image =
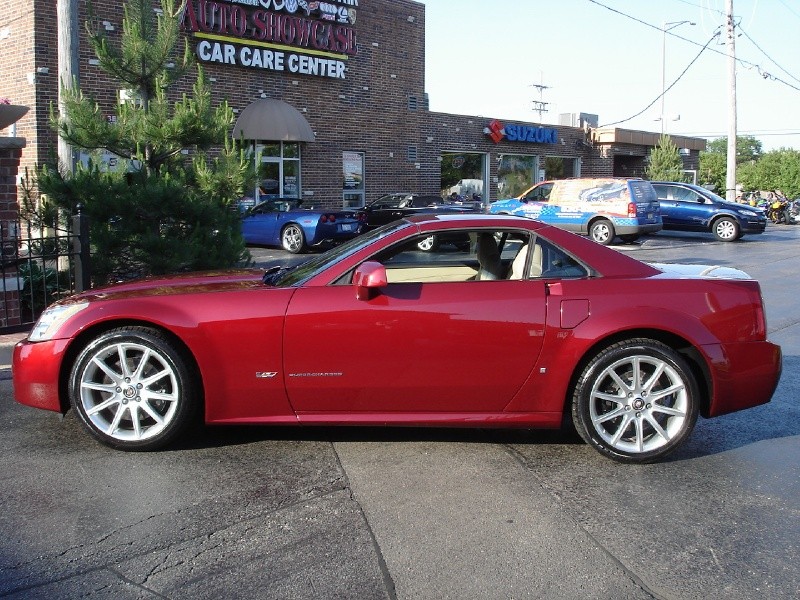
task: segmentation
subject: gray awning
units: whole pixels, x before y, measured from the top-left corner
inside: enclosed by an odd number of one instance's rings
[[[265,98],[253,102],[242,111],[236,121],[233,131],[233,138],[242,138],[249,140],[285,141],[311,142],[315,141],[315,135],[308,122],[299,111],[287,103],[277,99]]]

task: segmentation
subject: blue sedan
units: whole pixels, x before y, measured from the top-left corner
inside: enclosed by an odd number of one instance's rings
[[[336,211],[307,208],[302,208],[300,199],[275,198],[258,203],[246,212],[242,220],[242,234],[246,243],[273,246],[280,246],[292,253],[301,253],[313,247],[340,242],[354,237],[360,233],[362,221],[356,211]]]

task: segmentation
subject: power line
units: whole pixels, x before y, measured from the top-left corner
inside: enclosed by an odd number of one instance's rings
[[[649,104],[639,112],[625,119],[600,126],[602,127],[606,127],[623,123],[631,120],[639,116],[645,112],[650,108],[681,80],[686,73],[705,51],[713,40],[719,36],[720,31],[716,31],[711,37],[706,44],[702,47],[700,51],[684,69],[676,79],[667,87]],[[662,114],[662,120],[664,117]]]
[[[784,68],[779,64],[757,44],[745,30],[739,24],[738,28],[747,39],[768,59],[776,66],[787,75],[791,78],[800,83],[800,79],[799,79],[790,73]],[[767,73],[762,73],[762,76],[767,76],[772,77]]]
[[[669,31],[664,31],[664,29],[633,16],[608,6],[597,0],[588,0],[589,2],[650,28],[651,28],[696,46],[700,46],[700,43]],[[764,70],[761,66],[737,57],[736,62],[742,66],[751,69],[756,69],[763,78],[778,82],[799,92],[800,88]],[[727,57],[726,53],[714,48],[708,48],[712,52]]]

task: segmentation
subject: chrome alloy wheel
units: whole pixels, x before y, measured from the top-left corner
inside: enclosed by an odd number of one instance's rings
[[[299,226],[291,224],[285,227],[281,236],[282,245],[284,249],[291,253],[298,253],[303,250],[305,243],[304,234]]]
[[[173,421],[178,410],[181,393],[178,376],[172,363],[164,355],[145,345],[133,342],[119,342],[99,347],[86,363],[85,367],[79,375],[79,397],[82,410],[90,424],[101,433],[119,442],[143,441],[159,436]]]
[[[690,401],[686,383],[678,371],[668,363],[658,357],[643,355],[636,355],[620,359],[603,369],[596,377],[589,393],[589,414],[593,428],[607,445],[618,451],[631,454],[649,453],[665,446],[675,437],[684,433],[689,417]]]

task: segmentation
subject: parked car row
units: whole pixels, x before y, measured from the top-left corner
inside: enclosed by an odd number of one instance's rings
[[[270,198],[246,210],[242,220],[242,233],[246,243],[281,247],[292,253],[300,253],[312,248],[338,243],[401,218],[417,215],[440,213],[456,214],[480,212],[480,206],[451,203],[438,196],[407,193],[393,193],[382,196],[360,209],[343,210],[317,209],[304,206],[301,199],[279,198]]]
[[[300,199],[272,198],[247,209],[242,222],[242,232],[246,243],[279,246],[294,254],[316,247],[338,243],[401,218],[427,214],[458,214],[484,212],[528,217],[580,234],[587,235],[595,242],[608,246],[618,238],[625,243],[632,243],[642,235],[663,230],[674,230],[712,233],[719,241],[730,242],[765,231],[767,219],[764,209],[727,201],[706,188],[688,183],[656,181],[628,178],[575,178],[537,183],[517,197],[493,201],[486,210],[481,203],[456,203],[435,195],[408,193],[387,194],[367,204],[364,208],[334,211],[303,206]],[[436,238],[432,237],[420,245],[420,249],[431,250],[438,244]]]

